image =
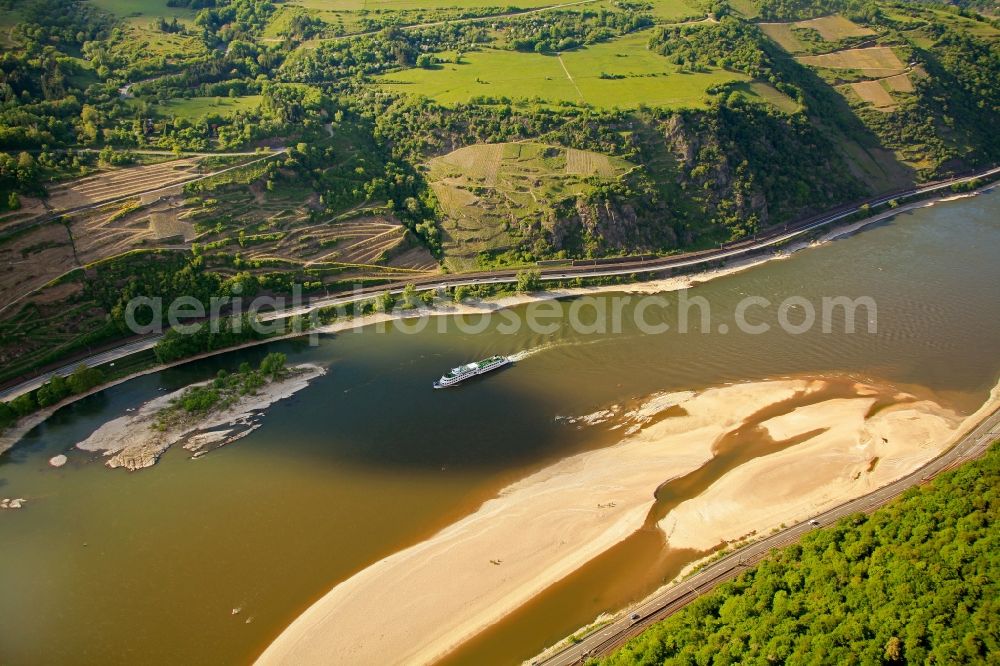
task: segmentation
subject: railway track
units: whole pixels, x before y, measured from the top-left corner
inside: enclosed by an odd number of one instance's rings
[[[694,600],[764,559],[772,550],[797,542],[805,533],[822,526],[831,524],[845,516],[861,512],[868,513],[895,499],[909,488],[926,482],[941,473],[948,471],[984,454],[992,442],[1000,438],[1000,408],[997,408],[970,430],[953,446],[914,472],[888,485],[837,506],[813,518],[746,546],[707,566],[689,578],[651,596],[611,623],[595,631],[579,642],[548,656],[537,658],[530,663],[540,666],[567,666],[584,663],[588,659],[609,654],[653,624],[670,616]],[[639,615],[638,620],[631,620],[634,613]]]
[[[665,257],[632,259],[628,257],[595,260],[579,265],[538,268],[541,281],[556,281],[581,277],[603,277],[657,273],[668,270],[696,268],[762,251],[783,244],[860,212],[864,206],[874,207],[891,201],[925,195],[977,179],[992,178],[1000,174],[1000,166],[976,173],[940,181],[906,191],[890,193],[845,206],[751,238],[724,245],[719,248],[689,252]],[[400,294],[408,283],[422,291],[454,287],[517,282],[520,269],[503,270],[456,274],[449,277],[431,276],[358,289],[348,294],[321,298],[297,307],[259,314],[261,321],[271,321],[309,313],[316,310],[366,300],[384,293]],[[8,400],[36,388],[55,375],[67,376],[81,363],[92,366],[122,358],[134,352],[137,347],[149,350],[162,336],[150,335],[90,357],[72,359],[71,363],[20,381],[0,390],[0,400]],[[260,159],[268,159],[285,152],[283,148]],[[222,171],[204,176],[218,175]]]

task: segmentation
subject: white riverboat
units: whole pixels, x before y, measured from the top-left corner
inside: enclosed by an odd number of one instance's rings
[[[512,360],[508,357],[504,356],[496,355],[480,361],[462,365],[452,369],[432,384],[435,389],[451,387],[473,377],[497,370],[511,364]]]

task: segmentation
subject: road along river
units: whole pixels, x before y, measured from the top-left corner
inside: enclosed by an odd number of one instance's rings
[[[597,453],[625,438],[620,417],[572,422],[565,418],[601,413],[617,404],[623,414],[664,393],[702,392],[751,381],[826,382],[812,397],[788,395],[746,415],[768,432],[732,434],[715,462],[697,466],[658,496],[655,512],[637,516],[652,541],[663,519],[683,502],[718,490],[717,481],[734,470],[809,444],[787,415],[818,400],[848,400],[847,388],[861,382],[874,387],[872,414],[902,391],[962,415],[975,411],[986,399],[1000,371],[1000,194],[992,193],[903,214],[846,238],[694,287],[682,297],[703,296],[712,306],[707,330],[675,333],[681,292],[664,294],[662,306],[646,308],[643,322],[673,324],[668,333],[643,333],[635,323],[636,300],[624,305],[620,334],[573,331],[569,324],[573,301],[560,302],[551,333],[503,332],[501,317],[476,334],[452,318],[434,322],[419,333],[371,329],[325,337],[316,348],[294,340],[228,354],[139,378],[68,406],[0,458],[0,498],[26,498],[23,509],[0,511],[0,615],[0,663],[231,663],[252,661],[302,612],[336,586],[393,554],[429,541],[443,529],[469,517],[503,488],[575,454]],[[135,473],[106,469],[99,456],[72,448],[102,424],[155,397],[274,350],[285,351],[291,363],[316,362],[329,370],[307,388],[267,409],[258,431],[194,461],[183,449],[169,450],[156,466]],[[644,595],[703,546],[695,543],[678,560],[624,572],[618,566],[586,565],[581,572],[590,585],[541,586],[542,596],[458,649],[450,659],[462,663],[508,663],[526,658],[615,605]],[[841,334],[843,321],[790,336],[777,325],[778,305],[791,295],[818,306],[823,296],[871,297],[877,304],[877,333]],[[456,390],[434,391],[430,383],[450,366],[496,353],[521,354],[516,366]],[[387,609],[363,618],[371,634],[343,633],[335,637],[342,645],[391,637],[399,627]],[[754,308],[753,323],[771,323],[771,331],[756,335],[739,332],[733,313],[746,296],[760,296],[775,306]],[[643,429],[670,427],[681,414],[667,410]],[[482,565],[502,578],[517,562]],[[47,460],[66,453],[68,464],[54,469]]]

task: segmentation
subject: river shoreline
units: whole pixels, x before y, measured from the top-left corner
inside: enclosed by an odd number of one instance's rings
[[[268,343],[299,338],[313,334],[331,334],[391,321],[408,319],[420,316],[445,316],[486,314],[528,303],[603,293],[629,293],[650,294],[685,289],[710,280],[743,271],[768,262],[786,258],[799,250],[820,246],[841,237],[853,234],[868,226],[906,212],[980,195],[999,187],[1000,183],[989,183],[973,191],[957,194],[952,193],[903,205],[845,225],[835,227],[814,240],[797,241],[774,253],[740,259],[721,268],[693,272],[650,281],[616,285],[606,285],[560,289],[504,297],[472,303],[454,304],[441,304],[434,308],[418,308],[401,312],[372,314],[333,323],[306,333],[293,333],[245,343],[196,355],[165,364],[158,364],[135,372],[82,393],[69,396],[58,403],[39,410],[23,418],[0,434],[0,456],[12,448],[26,435],[60,409],[86,397],[136,378],[195,361]]]
[[[473,513],[425,541],[379,561],[335,587],[296,619],[262,654],[257,664],[345,662],[358,663],[433,663],[639,529],[651,509],[653,492],[665,483],[701,468],[714,456],[715,444],[748,426],[761,427],[777,440],[809,435],[805,441],[733,468],[706,490],[671,511],[658,525],[668,533],[668,548],[707,550],[751,532],[763,533],[783,523],[793,523],[889,483],[926,463],[954,442],[967,419],[934,403],[884,387],[849,382],[845,398],[829,392],[835,382],[821,378],[762,381],[650,396],[637,411],[611,417],[606,409],[573,422],[594,423],[614,418],[626,433],[618,444],[563,459],[507,487]],[[749,484],[755,487],[740,500],[728,490]],[[681,407],[684,415],[661,418],[672,407]],[[777,412],[759,423],[753,419],[777,407]],[[877,400],[892,402],[869,416]],[[718,516],[706,508],[722,507]],[[749,522],[738,519],[749,510]]]
[[[679,506],[659,523],[661,529],[674,530],[687,519],[688,523],[683,529],[694,530],[704,527],[705,514],[697,515],[713,501],[724,502],[723,512],[731,517],[742,500],[748,480],[778,472],[791,478],[792,482],[801,482],[801,471],[783,467],[807,464],[811,470],[813,458],[818,453],[815,446],[810,451],[803,447],[775,455],[772,460],[758,459],[749,464],[733,470],[700,496]],[[594,619],[593,623],[579,628],[574,635],[585,635],[598,627],[630,614],[670,588],[680,584],[699,568],[717,558],[718,553],[713,552],[690,562],[681,569],[677,576],[642,599]],[[767,521],[759,520],[772,509],[761,503],[761,494],[758,487],[750,496],[758,503],[749,509],[754,513],[747,522],[741,521],[739,527],[729,526],[728,531],[735,534],[745,529],[741,536],[722,538],[728,547],[741,548],[768,534]],[[945,452],[992,413],[1000,406],[1000,376],[987,399],[976,411],[961,419],[959,424],[948,436],[935,455]],[[828,499],[814,507],[803,507],[789,525],[797,524],[841,503]],[[532,658],[530,663],[540,663],[567,647],[570,641],[569,637],[547,647]],[[686,534],[673,534],[678,543],[704,544],[705,540],[695,532],[690,531]],[[913,459],[904,452],[902,460],[889,462],[904,463],[905,474],[926,464],[930,458],[915,465]],[[863,485],[867,487],[860,495],[873,491],[890,484],[892,480],[873,485],[863,478]],[[824,493],[826,489],[812,489],[811,494]],[[713,535],[718,536],[723,532],[717,525]],[[917,409],[925,410],[928,406],[925,400]],[[845,451],[834,451],[835,456],[844,457]],[[787,488],[776,488],[771,491],[787,491]],[[860,480],[852,478],[847,483],[856,483]],[[792,503],[805,504],[792,499]]]
[[[61,411],[17,445],[3,467],[4,495],[29,498],[28,510],[0,516],[12,593],[7,596],[3,653],[16,661],[39,656],[54,664],[85,652],[106,660],[133,649],[148,659],[251,663],[318,598],[375,563],[432,539],[522,479],[577,454],[607,448],[682,414],[664,406],[683,392],[765,381],[827,381],[887,387],[965,415],[979,408],[1000,374],[993,353],[1000,324],[997,195],[992,194],[914,212],[868,226],[815,252],[792,252],[788,259],[670,294],[584,296],[501,310],[490,318],[451,316],[345,333],[277,343],[183,365],[101,393]],[[743,431],[753,437],[732,442],[691,474],[663,468],[668,497],[659,496],[642,527],[500,618],[444,654],[439,664],[517,663],[602,616],[625,608],[711,554],[689,549],[667,550],[659,524],[669,511],[686,512],[686,525],[715,529],[692,509],[713,484],[747,461],[812,442],[766,441],[774,434],[798,433],[787,419]],[[110,473],[101,455],[70,451],[98,427],[176,389],[215,377],[216,370],[259,360],[271,351],[328,368],[327,375],[262,415],[264,426],[231,451],[218,451],[193,465],[193,453],[174,446],[147,475]],[[877,329],[848,334],[836,312],[830,332],[818,326],[791,338],[771,308],[751,314],[751,321],[772,324],[763,336],[737,329],[721,336],[737,305],[753,294],[782,304],[793,295],[815,305],[836,294],[868,296],[877,303]],[[737,563],[812,530],[807,519],[775,535],[739,533],[722,548],[735,554],[716,567],[665,592],[673,599]],[[445,367],[495,353],[512,355],[518,367],[446,394],[428,386]],[[817,517],[823,524],[927,477],[975,446],[971,437],[905,479]],[[700,296],[710,304],[710,323],[695,321],[695,335],[650,334],[641,325],[665,323],[676,333],[681,303]],[[482,577],[521,577],[528,563],[490,548],[482,562]],[[626,610],[612,629],[601,630],[570,652],[586,650],[651,606]],[[109,380],[156,362],[145,352],[115,363]],[[613,522],[621,502],[601,497],[579,506]],[[848,415],[856,422],[866,396],[850,395],[852,409],[833,403],[819,412]],[[609,336],[589,323],[615,306],[623,309]],[[537,311],[560,325],[550,334],[531,325],[514,330],[507,322],[532,323]],[[878,471],[892,457],[876,454],[843,464]],[[579,493],[603,494],[612,488],[590,484]],[[746,412],[735,398],[727,407],[737,419]],[[380,609],[368,620],[392,629]],[[666,552],[659,562],[646,557],[651,546]],[[70,460],[60,469],[49,462],[64,452]],[[641,319],[632,315],[646,301],[652,306]],[[828,226],[799,238],[818,239]]]

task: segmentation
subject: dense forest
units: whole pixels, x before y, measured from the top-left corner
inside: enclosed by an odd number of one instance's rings
[[[994,444],[985,457],[939,477],[930,484],[907,491],[903,497],[869,515],[859,514],[805,536],[800,543],[775,552],[773,556],[655,626],[600,663],[607,664],[848,663],[988,663],[1000,650],[1000,628],[995,620],[1000,612],[1000,538],[994,526],[1000,517],[1000,445]]]

